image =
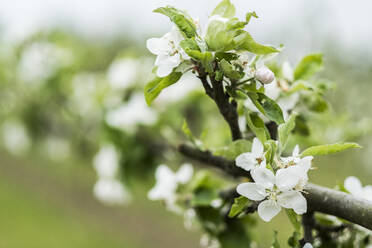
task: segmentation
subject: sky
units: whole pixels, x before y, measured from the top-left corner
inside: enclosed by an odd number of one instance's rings
[[[166,17],[152,13],[152,9],[169,4],[188,11],[194,17],[200,18],[201,23],[205,23],[208,15],[220,0],[78,0],[1,0],[0,9],[0,24],[10,39],[19,39],[35,30],[57,26],[67,26],[84,35],[95,37],[109,37],[118,33],[129,33],[133,36],[143,40],[143,37],[158,36],[170,29],[170,24]],[[275,45],[283,44],[287,47],[302,47],[304,51],[321,49],[323,38],[330,38],[339,45],[357,49],[362,48],[372,52],[372,17],[370,13],[372,2],[360,0],[353,1],[343,0],[231,0],[237,7],[238,16],[243,17],[246,12],[255,10],[260,18],[251,22],[248,29],[258,41]]]

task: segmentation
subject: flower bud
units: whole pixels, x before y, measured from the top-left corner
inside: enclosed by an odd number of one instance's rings
[[[273,72],[269,69],[266,67],[262,67],[258,69],[257,70],[255,74],[256,79],[260,81],[260,82],[264,84],[268,84],[272,82],[275,78],[275,76]]]

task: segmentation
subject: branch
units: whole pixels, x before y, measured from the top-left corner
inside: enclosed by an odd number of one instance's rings
[[[309,183],[306,186],[304,190],[308,193],[303,195],[306,197],[308,205],[308,211],[315,211],[339,217],[366,228],[372,230],[372,203],[367,201],[342,192]],[[178,149],[180,153],[190,158],[203,163],[206,165],[222,170],[228,174],[235,177],[250,177],[248,172],[236,166],[234,161],[218,156],[213,155],[208,151],[202,151],[186,145],[180,145]]]
[[[228,94],[224,90],[222,81],[218,81],[211,77],[210,76],[212,88],[207,79],[208,74],[200,67],[196,66],[195,68],[202,83],[206,93],[216,104],[220,112],[228,124],[229,125],[232,137],[233,140],[237,140],[242,138],[242,134],[240,130],[238,122],[237,103],[234,99],[230,103],[230,98]]]
[[[303,242],[302,246],[303,245],[306,243],[311,243],[312,245],[313,241],[314,241],[312,232],[315,224],[314,213],[311,211],[309,211],[303,215],[302,218],[302,222],[304,233],[304,237],[302,241]]]

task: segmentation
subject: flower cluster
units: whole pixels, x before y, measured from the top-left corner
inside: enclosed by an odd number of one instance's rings
[[[280,212],[282,206],[284,208],[292,209],[298,214],[304,214],[307,210],[307,203],[305,198],[301,193],[308,180],[307,173],[311,167],[311,162],[313,157],[309,156],[302,158],[299,155],[299,148],[296,146],[291,157],[282,157],[276,161],[275,166],[269,167],[266,160],[263,144],[256,138],[253,141],[251,152],[243,153],[236,158],[236,165],[250,172],[254,182],[249,182],[238,185],[237,191],[240,195],[244,196],[253,201],[261,201],[258,207],[258,215],[265,221],[269,221]]]
[[[350,176],[345,179],[344,185],[345,189],[353,195],[369,201],[372,201],[372,185],[368,185],[363,187],[359,179],[353,176]]]
[[[179,208],[176,204],[177,196],[176,191],[179,185],[185,184],[190,181],[193,175],[193,167],[189,164],[183,164],[180,168],[176,173],[172,171],[169,167],[165,165],[161,165],[157,168],[155,173],[156,183],[154,187],[148,192],[148,198],[151,200],[162,200],[165,202],[168,209],[175,212],[179,212]]]

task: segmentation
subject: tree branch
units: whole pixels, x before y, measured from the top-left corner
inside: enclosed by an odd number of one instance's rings
[[[198,76],[202,83],[206,93],[216,104],[220,112],[228,124],[230,129],[233,140],[237,140],[242,138],[242,134],[240,130],[238,122],[237,103],[233,98],[231,101],[229,96],[224,90],[222,81],[218,81],[211,77],[210,76],[212,88],[207,79],[208,75],[202,68],[197,66],[194,68],[198,71]]]
[[[308,211],[315,211],[327,214],[333,215],[372,230],[372,203],[343,192],[308,183],[304,189],[307,193],[303,195],[306,197],[308,205]],[[213,155],[208,151],[202,151],[186,145],[180,145],[178,148],[179,152],[192,159],[221,170],[230,175],[236,177],[250,177],[248,172],[236,166],[234,161],[218,156]]]
[[[314,214],[313,212],[308,210],[308,212],[303,215],[302,218],[302,222],[304,233],[304,237],[302,241],[302,245],[306,244],[307,243],[311,243],[312,245],[313,241],[314,241],[312,232],[315,224]]]

